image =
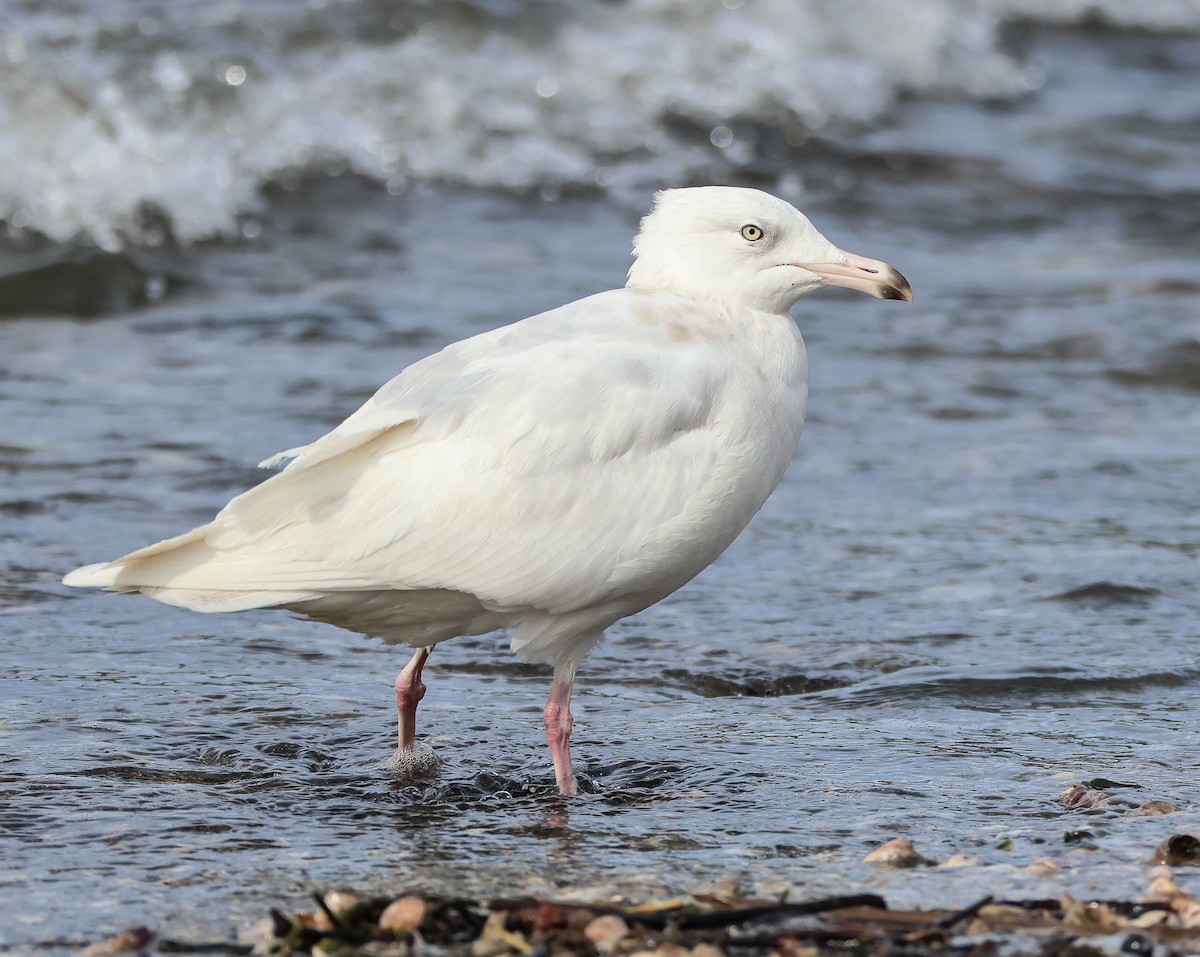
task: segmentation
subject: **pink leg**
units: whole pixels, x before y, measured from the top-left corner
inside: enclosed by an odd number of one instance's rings
[[[574,796],[577,792],[577,783],[573,771],[569,744],[573,721],[570,709],[570,700],[576,667],[573,663],[568,666],[556,666],[554,679],[544,712],[544,721],[548,743],[552,753],[557,784],[563,796]]]
[[[416,713],[418,704],[424,696],[426,688],[422,680],[422,669],[431,652],[432,648],[420,648],[395,680],[395,692],[398,714],[398,751],[402,752],[413,748],[416,730]]]

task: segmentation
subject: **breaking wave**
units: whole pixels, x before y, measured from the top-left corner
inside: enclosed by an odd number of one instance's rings
[[[1200,10],[1192,0],[915,0],[901,5],[884,0],[710,0],[637,0],[558,3],[547,0],[467,0],[451,3],[350,0],[183,2],[179,0],[69,0],[47,5],[16,3],[0,40],[0,215],[12,231],[32,230],[60,242],[82,234],[106,248],[254,232],[266,185],[293,190],[306,175],[350,172],[379,181],[394,193],[425,182],[519,191],[614,190],[718,177],[756,160],[767,137],[799,156],[811,137],[836,138],[884,121],[901,97],[932,96],[985,100],[1018,97],[1038,87],[1042,77],[1006,48],[1003,29],[1013,22],[1066,23],[1100,20],[1118,28],[1200,29]]]

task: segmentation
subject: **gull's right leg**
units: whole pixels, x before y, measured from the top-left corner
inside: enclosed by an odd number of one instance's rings
[[[431,652],[431,648],[427,647],[418,649],[408,664],[397,677],[394,687],[398,714],[398,754],[413,749],[415,740],[417,707],[427,689],[422,680],[422,669]]]

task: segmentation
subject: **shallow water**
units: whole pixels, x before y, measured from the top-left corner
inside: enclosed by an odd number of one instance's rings
[[[8,904],[0,944],[20,952],[54,952],[141,921],[174,935],[218,939],[323,885],[495,895],[557,887],[648,897],[733,875],[748,889],[804,897],[851,890],[879,891],[893,904],[966,903],[984,894],[1135,896],[1145,888],[1148,853],[1167,833],[1198,828],[1196,778],[1200,416],[1200,231],[1200,37],[1098,27],[1026,25],[1007,37],[1006,55],[1045,82],[1026,99],[908,98],[875,129],[776,155],[766,124],[745,181],[803,172],[803,205],[834,242],[899,266],[918,293],[915,307],[829,293],[796,306],[812,359],[811,418],[795,464],[758,519],[717,564],[673,598],[614,628],[579,675],[575,742],[585,794],[570,803],[556,797],[539,718],[550,675],[510,658],[500,635],[444,643],[430,661],[422,731],[444,762],[435,778],[401,785],[380,769],[394,734],[390,684],[405,652],[271,612],[212,617],[58,586],[62,573],[203,522],[232,494],[262,477],[252,463],[320,434],[404,365],[452,340],[619,283],[642,196],[607,193],[549,202],[519,194],[411,186],[395,197],[371,177],[318,175],[269,192],[256,237],[184,247],[137,247],[93,264],[82,296],[112,293],[99,319],[30,314],[81,276],[61,245],[40,247],[59,273],[37,273],[24,239],[11,243],[0,344],[1,609],[7,666],[0,678],[0,887]],[[965,851],[981,866],[884,873],[860,862],[867,850],[898,834],[938,861]],[[1127,784],[1099,811],[1067,810],[1057,796],[1070,782],[1100,777]],[[1131,817],[1125,809],[1156,798],[1182,807],[1169,817]],[[1023,871],[1042,856],[1063,868],[1047,879]]]

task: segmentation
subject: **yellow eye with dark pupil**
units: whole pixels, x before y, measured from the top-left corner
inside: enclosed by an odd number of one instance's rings
[[[763,230],[759,226],[752,224],[747,224],[740,229],[741,236],[748,241],[756,241],[762,238],[763,234]]]

